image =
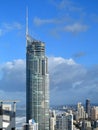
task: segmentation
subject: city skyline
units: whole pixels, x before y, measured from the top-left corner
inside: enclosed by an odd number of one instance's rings
[[[97,48],[98,46],[97,42],[98,42],[97,34],[98,26],[98,8],[97,10],[98,1],[94,0],[94,2],[91,0],[89,2],[84,0],[82,1],[64,0],[58,1],[52,0],[42,1],[38,0],[33,2],[30,0],[29,2],[26,0],[25,1],[21,0],[5,2],[5,0],[1,2],[0,9],[0,44],[0,84],[1,88],[0,91],[1,98],[13,98],[17,99],[18,97],[24,103],[25,91],[25,49],[26,45],[25,32],[26,6],[28,6],[29,24],[29,31],[33,38],[40,40],[45,42],[46,50],[46,55],[48,56],[49,60],[50,84],[50,90],[51,104],[60,104],[76,103],[78,100],[83,101],[87,98],[91,99],[91,102],[96,102],[98,99],[97,95],[98,91],[97,87],[98,85],[98,78],[97,80],[98,72],[98,61],[96,57],[98,54]]]

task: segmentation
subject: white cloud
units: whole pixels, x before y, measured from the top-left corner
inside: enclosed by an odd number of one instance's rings
[[[83,67],[82,65],[78,64],[72,59],[65,59],[61,57],[49,57],[49,64],[50,82],[50,95],[51,103],[53,104],[72,103],[79,101],[84,100],[87,98],[90,98],[93,102],[97,102],[95,101],[98,100],[98,95],[97,97],[98,90],[97,85],[98,87],[98,65],[94,66],[93,67],[88,69]],[[17,97],[20,101],[25,102],[25,68],[25,60],[19,59],[20,60],[15,60],[11,62],[8,62],[2,65],[1,66],[2,76],[0,80],[0,96],[5,98],[11,99],[11,97],[15,99],[17,99]]]
[[[1,76],[0,84],[1,88],[0,89],[6,91],[12,92],[13,91],[19,92],[20,90],[20,92],[25,90],[25,61],[20,59],[19,60],[15,60],[11,62],[8,62],[2,65],[1,69],[2,73],[2,78]]]
[[[18,29],[18,30],[22,28],[22,25],[19,23],[15,22],[11,24],[5,23],[3,23],[4,30],[5,28],[6,30],[7,31],[17,29]]]
[[[33,21],[35,25],[39,26],[45,24],[49,24],[54,22],[54,20],[50,19],[41,19],[37,17],[35,17]]]
[[[36,26],[40,26],[46,24],[59,24],[64,23],[62,22],[69,20],[66,18],[67,19],[62,18],[64,19],[54,19],[56,18],[50,19],[43,19],[36,17],[33,19],[33,21]]]
[[[49,70],[51,71],[57,66],[64,63],[70,65],[76,64],[73,59],[65,59],[61,57],[49,57]]]
[[[75,88],[82,84],[83,81],[77,81],[73,83],[72,87]]]
[[[47,28],[50,33],[53,37],[58,38],[61,36],[62,32],[68,32],[73,33],[86,32],[89,28],[89,26],[85,24],[84,14],[84,10],[80,7],[79,2],[74,2],[70,0],[62,0],[58,1],[54,0],[51,0],[53,5],[57,8],[56,18],[51,18],[49,19],[36,17],[33,19],[33,23],[37,26],[46,25],[53,25],[48,28]],[[75,17],[74,15],[75,12]]]
[[[52,62],[52,64],[56,64],[57,66],[58,64],[65,63],[70,65],[76,64],[75,61],[73,59],[65,59],[61,57],[49,57],[49,63],[51,63]],[[54,62],[54,63],[53,63]]]
[[[63,29],[65,31],[74,33],[83,32],[87,31],[88,29],[88,25],[77,23],[73,23],[75,24],[65,26]]]
[[[40,26],[46,24],[52,24],[56,25],[57,23],[57,26],[56,26],[51,29],[51,34],[54,35],[59,36],[58,33],[65,32],[77,33],[82,32],[86,32],[89,28],[89,26],[85,24],[77,22],[75,22],[73,23],[70,17],[70,20],[69,18],[57,20],[58,19],[46,19],[34,18],[34,21],[33,21],[35,25]]]
[[[73,12],[73,11],[77,12],[76,11],[78,12],[84,10],[77,4],[76,6],[75,2],[73,2],[70,0],[60,0],[58,3],[56,0],[52,0],[52,4],[57,7],[57,8],[61,10],[62,8],[62,10],[66,10],[68,12],[69,11]]]
[[[10,32],[14,30],[18,30],[22,29],[22,25],[21,24],[17,22],[14,22],[10,24],[8,23],[3,23],[0,30],[0,36],[4,35],[5,33]]]
[[[14,101],[15,100],[19,101],[17,102],[17,105],[21,106],[22,103],[22,105],[25,104],[25,97],[26,97],[26,94],[25,94],[25,87],[24,90],[22,92],[19,92],[19,90],[16,91],[15,90],[10,92],[10,91],[7,91],[7,89],[5,90],[5,88],[4,88],[4,91],[0,90],[0,100],[13,100]],[[13,87],[13,86],[10,86],[10,87]],[[18,86],[17,89],[18,89]],[[17,92],[18,91],[18,92]]]
[[[89,69],[85,68],[77,63],[73,64],[70,65],[64,62],[61,63],[61,64],[54,66],[56,67],[51,68],[50,78],[51,82],[50,81],[51,93],[51,101],[52,103],[57,101],[62,104],[64,102],[70,104],[70,102],[72,103],[85,100],[87,98],[89,98],[93,101],[91,102],[96,102],[96,100],[98,100],[97,96],[98,90],[97,88],[98,84],[98,78],[95,77],[98,77],[98,65],[93,67]],[[56,95],[53,94],[56,93]]]

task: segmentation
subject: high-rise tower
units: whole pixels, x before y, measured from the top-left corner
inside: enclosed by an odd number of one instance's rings
[[[38,130],[49,130],[49,82],[48,65],[48,60],[46,56],[45,55],[45,44],[42,42],[34,39],[29,36],[28,32],[28,28],[27,27],[26,38],[27,45],[26,56],[26,122],[28,123],[30,119],[33,119],[37,124],[38,122]],[[27,26],[28,24],[28,17],[27,19]]]
[[[90,100],[88,99],[86,99],[86,113],[88,113],[88,117],[90,117],[91,113],[91,111]]]

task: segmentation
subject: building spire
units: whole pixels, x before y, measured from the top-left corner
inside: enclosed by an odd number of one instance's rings
[[[28,34],[28,5],[26,8],[26,38]]]

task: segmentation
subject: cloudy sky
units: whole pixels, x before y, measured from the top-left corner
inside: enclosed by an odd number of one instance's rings
[[[50,104],[71,104],[79,102],[85,102],[86,97],[90,99],[92,103],[98,103],[98,42],[98,0],[37,0],[11,0],[7,1],[5,0],[1,0],[0,3],[0,99],[19,99],[21,103],[25,103],[25,73],[26,65],[25,67],[26,44],[25,34],[26,18],[26,8],[28,5],[29,29],[29,34],[34,38],[41,41],[45,42],[46,50],[46,54],[49,60],[50,87]]]

